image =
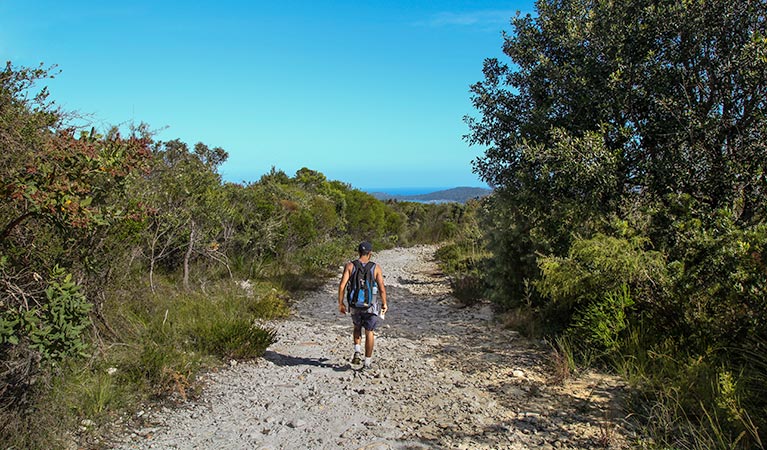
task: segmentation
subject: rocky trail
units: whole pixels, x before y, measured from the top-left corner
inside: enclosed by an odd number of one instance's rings
[[[615,379],[595,374],[584,374],[563,384],[551,383],[550,348],[540,343],[532,343],[495,323],[489,304],[464,309],[449,294],[449,284],[433,262],[434,246],[419,247],[375,252],[373,260],[383,267],[391,309],[378,329],[372,371],[354,371],[349,364],[352,350],[350,317],[338,315],[336,304],[337,279],[331,280],[317,291],[296,302],[293,317],[273,324],[279,336],[262,359],[231,365],[228,369],[206,375],[206,388],[199,398],[175,408],[160,407],[144,414],[143,425],[123,436],[116,448],[127,449],[514,449],[625,448],[628,434],[615,401],[621,390]]]

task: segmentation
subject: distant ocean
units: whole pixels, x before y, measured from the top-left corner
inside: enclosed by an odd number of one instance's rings
[[[362,188],[363,191],[369,193],[374,193],[379,192],[389,194],[394,196],[420,195],[450,189],[450,187],[397,187],[391,188]]]

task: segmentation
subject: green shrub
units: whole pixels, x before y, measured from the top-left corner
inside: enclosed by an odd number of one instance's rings
[[[641,237],[625,238],[598,234],[590,239],[576,239],[565,258],[550,256],[540,258],[541,279],[532,284],[545,299],[551,300],[550,315],[558,315],[559,329],[574,326],[582,336],[599,336],[605,349],[611,346],[616,336],[607,337],[608,330],[618,331],[626,328],[624,311],[632,301],[628,291],[639,292],[644,301],[650,302],[657,291],[663,288],[669,280],[663,253],[643,249],[647,241]],[[621,312],[611,311],[616,306]]]
[[[620,291],[624,285],[639,288],[643,288],[664,283],[667,277],[664,254],[643,248],[649,244],[646,239],[639,237],[629,239],[598,234],[589,239],[575,239],[566,257],[543,257],[539,259],[541,274],[541,280],[535,283],[536,289],[546,297],[569,306],[587,306],[591,301],[603,299],[606,295]]]
[[[376,237],[382,235],[385,227],[385,204],[371,195],[355,189],[347,191],[345,199],[346,210],[347,229],[350,235],[357,237],[357,240],[367,239],[372,241]]]
[[[485,298],[485,294],[486,286],[480,274],[475,272],[476,273],[465,274],[451,279],[450,282],[453,295],[465,306],[471,306],[476,304]]]
[[[442,205],[434,212],[445,215],[444,230],[451,230],[446,234],[454,239],[442,244],[435,253],[435,257],[444,273],[449,276],[453,295],[465,306],[473,305],[487,298],[488,288],[488,278],[486,274],[491,263],[488,252],[482,249],[482,239],[477,222],[478,202],[471,202],[466,205]]]
[[[192,330],[193,334],[190,338],[199,349],[223,358],[248,359],[262,356],[268,346],[275,341],[275,330],[255,326],[248,318],[223,318],[219,320],[204,323]]]
[[[295,276],[300,277],[326,277],[331,274],[335,274],[338,263],[342,256],[349,253],[349,249],[355,248],[356,244],[352,243],[349,239],[335,239],[316,242],[298,251],[297,254],[289,255],[285,255],[285,264],[284,269]],[[297,260],[301,264],[296,264]]]
[[[88,314],[92,307],[80,290],[79,286],[72,281],[72,276],[63,269],[57,266],[53,271],[49,285],[45,292],[47,301],[42,307],[38,316],[31,320],[26,320],[24,325],[28,328],[31,347],[39,351],[45,359],[58,360],[68,356],[83,356],[86,346],[83,337],[83,331],[91,324]]]
[[[577,338],[581,349],[585,348],[598,353],[612,353],[620,350],[620,336],[629,325],[630,309],[634,303],[629,292],[628,286],[624,285],[619,291],[607,293],[602,301],[596,301],[589,304],[580,312],[576,314],[567,332]]]
[[[537,307],[540,303],[537,291],[529,292],[528,287],[530,282],[539,278],[538,260],[536,255],[549,253],[549,245],[539,236],[531,235],[531,225],[519,210],[505,203],[496,195],[491,195],[483,205],[480,215],[482,227],[486,230],[485,239],[488,247],[492,249],[492,257],[487,259],[486,276],[490,300],[502,310],[510,310],[525,305],[529,299],[532,305]]]
[[[92,307],[77,284],[72,281],[72,275],[57,265],[53,270],[45,292],[45,302],[39,305],[29,305],[30,309],[7,309],[0,314],[0,345],[18,345],[22,339],[29,339],[30,348],[38,352],[44,359],[57,361],[69,356],[82,356],[86,348],[83,332],[91,324],[88,315]]]
[[[480,254],[475,251],[474,242],[465,240],[460,242],[446,243],[437,249],[435,256],[444,272],[449,275],[453,295],[465,306],[471,306],[486,298],[487,286],[483,271],[486,261],[480,258]]]
[[[664,306],[666,312],[682,318],[672,330],[689,344],[701,350],[714,345],[722,347],[739,346],[749,338],[767,339],[764,324],[767,319],[767,269],[763,257],[767,252],[767,224],[746,228],[738,227],[734,216],[726,211],[720,211],[710,224],[691,218],[683,218],[673,224],[679,246],[674,253],[676,257],[672,264],[676,275],[672,295]]]
[[[290,310],[284,299],[285,295],[281,295],[279,291],[275,288],[271,288],[266,292],[257,294],[256,298],[251,301],[247,302],[246,309],[251,316],[261,320],[269,320],[285,318],[289,315]]]
[[[217,364],[221,359],[238,358],[247,359],[260,356],[274,338],[273,330],[255,326],[256,321],[285,317],[289,312],[282,293],[266,283],[255,282],[247,290],[227,280],[222,280],[207,288],[207,295],[195,292],[181,293],[174,290],[173,286],[159,283],[156,296],[143,289],[125,292],[129,301],[115,303],[105,311],[122,336],[131,338],[126,347],[121,345],[110,357],[117,369],[119,382],[137,386],[140,390],[161,397],[173,394],[184,396],[196,389],[195,375],[203,367]]]
[[[443,270],[447,273],[454,273],[459,270],[459,266],[464,257],[462,249],[455,243],[449,243],[439,247],[435,253],[435,257],[439,262]]]

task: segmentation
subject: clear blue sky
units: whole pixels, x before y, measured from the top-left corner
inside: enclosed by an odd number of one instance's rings
[[[468,86],[481,79],[483,59],[501,56],[502,30],[510,31],[509,20],[517,11],[532,12],[532,1],[382,1],[229,1],[203,2],[135,0],[131,2],[0,0],[0,57],[19,66],[56,65],[63,72],[49,84],[53,99],[66,110],[88,114],[96,129],[105,130],[109,125],[143,121],[160,130],[158,140],[180,139],[191,145],[199,141],[228,150],[230,158],[220,171],[227,181],[255,181],[273,166],[291,175],[304,166],[360,188],[483,186],[471,169],[471,161],[484,150],[467,144],[461,137],[468,132],[462,116],[473,113]]]

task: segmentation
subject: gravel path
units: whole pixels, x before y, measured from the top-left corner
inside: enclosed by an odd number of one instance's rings
[[[273,324],[278,330],[278,339],[260,360],[231,365],[229,369],[207,375],[207,386],[200,398],[174,409],[164,408],[147,413],[145,426],[124,437],[121,449],[452,449],[501,449],[618,448],[626,446],[626,431],[616,415],[615,397],[621,391],[615,379],[588,373],[563,386],[548,383],[547,347],[527,341],[495,324],[489,305],[462,309],[450,295],[448,283],[433,263],[434,246],[389,250],[374,254],[373,260],[383,268],[391,307],[377,335],[372,371],[353,371],[348,362],[352,354],[351,319],[337,314],[336,293],[338,280],[333,280],[296,303],[292,318]]]

